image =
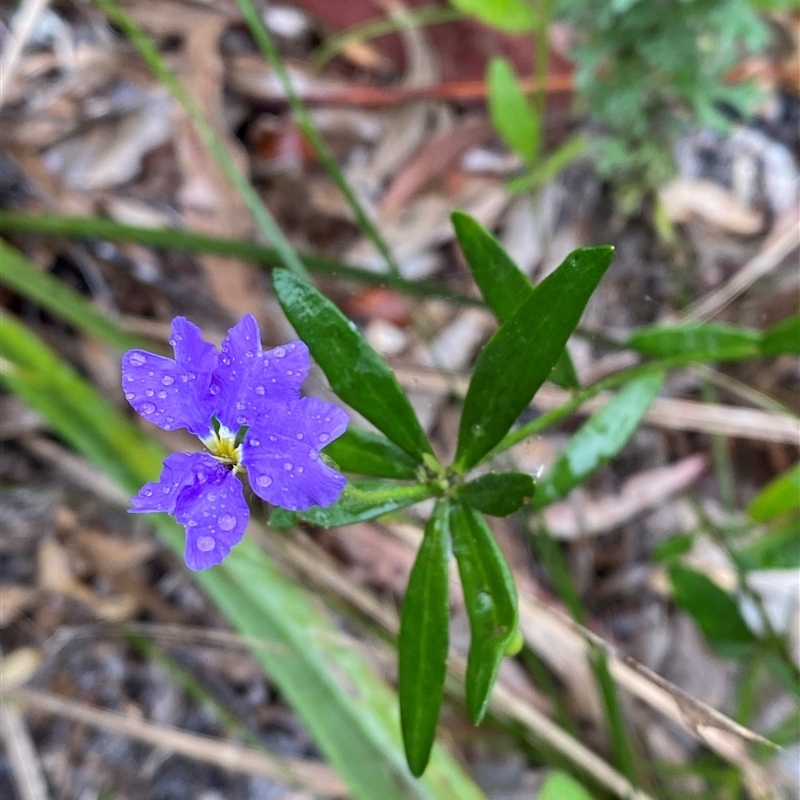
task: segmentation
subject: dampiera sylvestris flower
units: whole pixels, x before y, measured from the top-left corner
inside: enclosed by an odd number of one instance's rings
[[[219,564],[242,538],[249,519],[249,509],[237,474],[247,472],[252,490],[265,501],[289,510],[304,510],[316,504],[325,508],[337,500],[346,483],[345,477],[322,461],[319,450],[346,431],[349,416],[336,405],[314,398],[300,397],[299,388],[309,372],[309,349],[299,340],[262,352],[258,325],[253,315],[247,315],[229,331],[220,351],[202,339],[200,329],[183,317],[173,319],[171,343],[175,356],[174,360],[142,350],[129,350],[122,359],[122,386],[126,399],[142,417],[166,430],[185,428],[200,438],[207,452],[175,453],[166,458],[159,481],[146,484],[132,500],[132,513],[166,512],[172,514],[186,529],[185,562],[191,569],[200,570]]]

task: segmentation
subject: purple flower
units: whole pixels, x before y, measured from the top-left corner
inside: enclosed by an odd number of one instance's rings
[[[348,415],[339,407],[315,398],[300,398],[299,388],[310,370],[308,348],[299,340],[262,352],[258,325],[253,315],[247,315],[229,331],[220,351],[203,340],[199,328],[181,316],[173,319],[171,344],[175,355],[174,360],[142,350],[129,350],[122,359],[122,386],[127,400],[142,417],[166,430],[186,428],[201,439],[207,452],[173,454],[166,458],[159,481],[146,484],[132,500],[132,513],[166,512],[172,514],[186,529],[185,561],[191,569],[200,570],[219,564],[242,538],[249,519],[249,509],[237,474],[247,471],[253,491],[264,500],[289,510],[304,510],[316,504],[325,508],[337,500],[346,483],[344,476],[326,464],[318,452],[347,429]]]

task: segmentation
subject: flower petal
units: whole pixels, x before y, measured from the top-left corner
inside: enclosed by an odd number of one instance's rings
[[[223,467],[221,471],[206,472],[203,481],[182,492],[177,502],[175,514],[177,520],[185,526],[186,534],[185,560],[188,567],[193,570],[203,570],[219,564],[242,538],[248,523],[250,514],[241,483],[233,472]]]
[[[248,313],[239,323],[229,330],[228,335],[222,343],[222,353],[212,381],[211,392],[217,395],[216,413],[221,423],[233,431],[240,426],[253,424],[266,402],[289,402],[299,398],[299,388],[309,372],[309,358],[308,349],[304,343],[298,340],[264,352],[261,346],[258,324],[254,317]]]
[[[314,505],[327,507],[337,500],[346,484],[344,476],[327,465],[320,456],[319,450],[346,430],[349,418],[346,412],[334,405],[316,398],[303,398],[287,404],[276,404],[263,411],[261,416],[251,427],[244,439],[242,463],[247,469],[252,490],[264,500],[289,510],[305,510]]]
[[[183,491],[204,479],[206,475],[221,471],[224,476],[229,471],[214,458],[204,453],[173,453],[165,459],[159,481],[145,484],[136,496],[131,499],[132,507],[128,513],[147,513],[158,512],[175,513],[176,504]]]
[[[208,435],[213,408],[208,390],[218,356],[213,345],[203,341],[199,329],[183,317],[178,317],[173,321],[171,342],[175,350],[176,361],[141,349],[128,351],[122,358],[122,387],[126,398],[137,412],[148,421],[166,430],[184,427],[197,436]]]

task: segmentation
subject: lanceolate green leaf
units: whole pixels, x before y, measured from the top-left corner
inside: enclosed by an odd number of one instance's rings
[[[787,522],[781,523],[760,535],[737,550],[735,554],[736,561],[745,569],[800,569],[800,518],[795,514],[793,518],[789,518]]]
[[[540,146],[540,121],[533,107],[523,91],[513,67],[508,60],[496,56],[490,62],[487,74],[489,109],[491,119],[495,129],[508,147],[520,155],[530,167],[537,162]]]
[[[675,602],[690,614],[709,642],[719,653],[731,657],[741,656],[748,652],[756,640],[754,635],[743,620],[735,599],[704,574],[678,564],[673,564],[667,567]]]
[[[537,17],[534,11],[534,7],[526,0],[451,0],[452,4],[461,11],[477,18],[488,25],[505,31],[519,33],[533,31],[537,26]]]
[[[772,356],[785,353],[790,354],[800,355],[800,314],[795,314],[764,332],[761,342],[761,351],[763,355]]]
[[[507,321],[514,313],[534,292],[534,286],[511,259],[499,241],[482,225],[463,211],[455,211],[451,218],[460,246],[466,258],[473,276],[486,302],[501,324]],[[563,388],[578,388],[578,380],[568,351],[564,348],[548,378]]]
[[[560,772],[552,772],[542,785],[537,796],[537,800],[592,800],[592,796],[583,788],[583,786],[566,773]]]
[[[308,346],[314,358],[325,373],[334,392],[371,422],[389,438],[419,462],[423,453],[432,453],[430,445],[408,400],[394,374],[340,310],[315,288],[286,270],[276,270],[273,277],[276,294],[287,317],[299,335]]]
[[[748,508],[748,513],[753,519],[763,522],[769,521],[800,508],[800,461],[792,467],[767,485],[751,502]]]
[[[627,343],[630,348],[651,356],[664,357],[693,354],[697,360],[735,360],[758,355],[761,335],[757,330],[733,326],[721,323],[690,323],[678,325],[659,325],[641,329],[630,336]]]
[[[663,373],[649,373],[631,381],[605,406],[594,414],[590,418],[569,441],[556,461],[539,482],[533,506],[540,508],[563,497],[570,491],[588,478],[594,471],[611,460],[624,446],[636,430],[663,383]]]
[[[405,452],[383,436],[351,425],[344,434],[326,447],[324,452],[332,459],[342,471],[376,477],[413,480],[416,476],[417,465]]]
[[[529,502],[535,492],[535,481],[529,474],[517,472],[487,473],[457,488],[457,497],[462,503],[489,515],[503,517],[513,513]]]
[[[223,565],[194,576],[235,629],[252,645],[253,655],[297,712],[322,751],[346,781],[355,800],[450,800],[454,797],[482,800],[483,795],[443,751],[435,747],[429,767],[421,781],[412,778],[406,769],[396,711],[397,698],[319,608],[318,600],[282,575],[274,563],[246,536]],[[0,381],[48,419],[54,430],[114,479],[125,492],[132,494],[158,474],[165,452],[141,433],[18,322],[1,313],[3,357],[0,362]],[[184,533],[167,515],[152,515],[149,520],[176,555],[182,553]]]
[[[451,533],[471,628],[471,637],[466,676],[466,690],[467,708],[471,718],[476,724],[482,720],[487,708],[492,688],[507,647],[514,638],[518,622],[518,612],[516,588],[506,561],[482,515],[477,511],[457,503],[451,511]]]
[[[491,338],[480,353],[464,403],[455,466],[462,470],[473,466],[501,440],[548,376],[580,318],[587,302],[612,260],[614,250],[609,247],[582,248],[572,253],[558,269],[545,279]]]
[[[534,287],[510,257],[499,241],[482,225],[463,211],[455,211],[451,216],[452,223],[461,248],[466,258],[473,276],[483,296],[500,323],[506,322],[533,291]]]
[[[298,519],[326,528],[343,526],[375,518],[387,514],[429,498],[433,495],[432,489],[422,484],[398,484],[392,481],[364,480],[349,482],[339,499],[326,509],[315,506],[304,512],[290,512],[277,508],[270,517],[270,523],[276,527],[288,527]]]
[[[443,699],[448,647],[449,595],[448,561],[449,549],[449,501],[443,499],[438,501],[427,527],[411,573],[403,603],[398,648],[399,665],[398,680],[401,724],[407,759],[412,773],[417,776],[423,773],[428,763],[435,736],[437,723]]]

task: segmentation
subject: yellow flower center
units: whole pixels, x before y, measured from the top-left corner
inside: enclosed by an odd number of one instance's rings
[[[242,444],[236,445],[236,435],[224,426],[220,426],[219,431],[213,431],[206,437],[202,439],[204,444],[212,456],[222,463],[233,467],[235,472],[245,469],[241,466],[242,450]]]

